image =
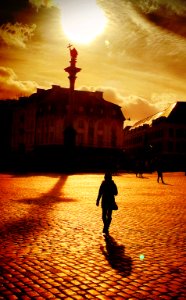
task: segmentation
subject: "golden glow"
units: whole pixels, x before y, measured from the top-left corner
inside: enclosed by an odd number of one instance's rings
[[[75,4],[69,1],[71,3],[68,5],[64,5],[62,12],[62,27],[65,34],[71,42],[74,42],[83,44],[87,44],[94,40],[94,39],[104,31],[106,24],[106,18],[101,8],[97,5],[95,0],[91,0],[93,1],[88,1],[88,5],[86,1],[82,1],[82,5],[78,4],[79,1]]]

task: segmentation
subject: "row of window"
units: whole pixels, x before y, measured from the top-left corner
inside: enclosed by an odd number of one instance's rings
[[[86,140],[86,134],[83,132],[78,133],[76,138],[77,144],[77,145],[82,146],[88,143],[89,146],[92,146],[96,144],[98,146],[104,146],[106,142],[103,133],[97,132],[96,136],[93,129],[88,132],[88,136]],[[63,133],[56,139],[54,131],[44,130],[45,131],[38,130],[36,136],[36,144],[47,144],[62,143],[63,137]],[[35,141],[35,135],[34,131],[32,132],[25,132],[23,128],[20,128],[18,133],[18,137],[15,133],[14,137],[14,141],[20,142],[21,141],[25,143],[27,145],[34,145]],[[116,132],[112,130],[110,138],[110,143],[109,141],[110,146],[115,147],[117,146],[117,139]]]
[[[167,151],[169,152],[173,152],[186,153],[186,142],[180,142],[174,143],[170,141],[169,141],[167,145]]]
[[[37,127],[54,127],[55,125],[54,119],[50,118],[47,120],[38,120],[37,123]],[[20,129],[21,127],[23,131],[25,129],[29,129],[33,128],[34,124],[33,119],[27,120],[26,124],[23,120],[25,120],[24,119],[22,115],[20,117],[22,121],[20,123]],[[84,119],[79,119],[77,125],[78,128],[81,129],[85,129],[87,124],[87,121],[83,120]],[[105,125],[103,121],[99,121],[97,124],[96,128],[99,130],[104,130],[105,126]],[[95,122],[92,121],[91,123],[89,120],[89,130],[94,130],[95,126]],[[114,126],[112,129],[113,130],[115,130]]]
[[[166,135],[166,131],[162,129],[155,131],[150,133],[147,135],[131,136],[131,138],[128,134],[126,141],[125,139],[125,145],[135,145],[146,142],[151,141],[151,142],[156,139],[163,139]],[[169,128],[168,130],[168,134],[169,138],[180,139],[185,139],[186,137],[186,129],[182,128]]]
[[[86,138],[84,134],[82,133],[78,133],[76,137],[76,144],[79,146],[83,146],[88,144],[89,146],[93,146],[95,145],[99,147],[103,147],[105,146],[104,142],[105,143],[103,136],[103,135],[98,134],[94,139],[92,136],[88,136],[88,142],[86,142]],[[53,144],[56,142],[54,134],[54,132],[51,132],[47,133],[43,134],[40,133],[37,135],[36,144],[40,145],[41,144]],[[115,147],[117,146],[117,139],[116,135],[112,135],[111,138],[110,142],[110,146]],[[25,142],[28,142],[26,139]]]
[[[106,107],[99,105],[101,106],[95,106],[97,107],[78,105],[80,106],[76,107],[75,108],[76,113],[85,113],[83,112],[90,113],[94,113],[98,115],[104,115],[104,114],[112,116],[116,116],[118,112],[116,108],[115,110],[114,108],[108,110]],[[45,116],[49,114],[52,115],[52,114],[56,114],[56,112],[67,113],[67,112],[70,108],[69,104],[64,103],[63,105],[59,105],[57,106],[54,104],[43,105],[38,108],[37,112],[37,116]],[[23,111],[19,116],[19,121],[20,123],[24,123],[26,119],[26,115]]]
[[[97,134],[96,139],[96,143],[98,147],[102,147],[106,146],[103,134]],[[85,134],[81,133],[78,133],[77,138],[77,145],[82,146],[86,144],[86,139]],[[112,147],[116,147],[117,145],[117,137],[115,133],[113,134],[111,134],[110,142],[110,146]],[[95,145],[95,140],[93,136],[91,135],[89,135],[88,138],[88,145],[91,146]]]
[[[185,138],[186,138],[186,129],[184,128],[169,128],[169,137]]]

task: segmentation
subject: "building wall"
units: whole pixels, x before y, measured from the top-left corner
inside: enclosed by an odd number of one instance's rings
[[[153,161],[158,157],[162,157],[165,161],[166,165],[170,168],[176,168],[181,169],[186,167],[186,122],[181,119],[174,120],[168,117],[166,118],[162,118],[158,120],[153,121],[151,125],[143,124],[143,126],[140,126],[133,129],[129,128],[124,129],[124,142],[123,146],[127,154],[134,159],[139,159]]]
[[[11,152],[11,143],[12,129],[13,113],[16,102],[15,100],[3,100],[1,101],[0,102],[0,164],[4,157],[4,156],[8,155],[9,152]]]
[[[28,98],[23,98],[19,100],[13,115],[13,128],[11,145],[13,151],[31,151],[40,146],[55,145],[64,145],[64,136],[65,128],[70,121],[76,132],[76,146],[99,148],[116,148],[121,149],[123,145],[123,125],[124,117],[119,106],[109,103],[102,98],[100,93],[81,92],[76,95],[76,104],[67,102],[67,89],[62,89],[59,87],[54,87],[53,89],[43,92],[40,89],[38,93]]]
[[[13,118],[11,144],[12,150],[19,150],[24,152],[27,151],[32,150],[35,143],[35,133],[36,125],[35,123],[36,119],[35,117],[36,113],[36,109],[33,105],[29,105],[25,107],[24,105],[18,104],[15,109],[13,114]]]

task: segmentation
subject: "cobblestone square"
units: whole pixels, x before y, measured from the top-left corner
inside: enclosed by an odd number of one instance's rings
[[[135,174],[119,173],[112,177],[118,187],[119,195],[115,198],[120,210],[114,212],[109,236],[102,236],[101,208],[96,206],[96,200],[100,184],[103,179],[104,174],[89,174],[0,174],[0,205],[1,209],[0,228],[0,299],[21,299],[25,300],[34,299],[40,300],[49,299],[99,299],[103,300],[112,299],[147,299],[182,300],[186,299],[185,290],[186,275],[185,266],[186,207],[185,202],[186,177],[184,173],[164,173],[165,184],[157,183],[157,174],[144,174],[144,178],[137,178]]]

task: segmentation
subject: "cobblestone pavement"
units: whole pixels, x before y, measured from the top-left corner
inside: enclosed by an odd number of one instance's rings
[[[142,178],[138,178],[133,174],[122,174],[112,177],[118,186],[119,194],[116,199],[120,210],[113,212],[113,218],[110,230],[110,236],[104,238],[102,231],[101,208],[95,205],[99,186],[103,178],[103,174],[96,174],[62,175],[58,174],[38,175],[20,175],[0,174],[0,206],[1,210],[0,227],[0,299],[21,299],[25,300],[34,299],[40,300],[45,299],[131,299],[147,299],[182,300],[186,299],[185,290],[186,275],[184,263],[185,239],[186,232],[185,227],[186,210],[185,199],[186,176],[182,173],[166,173],[164,176],[166,184],[157,183],[156,174],[147,174]]]

